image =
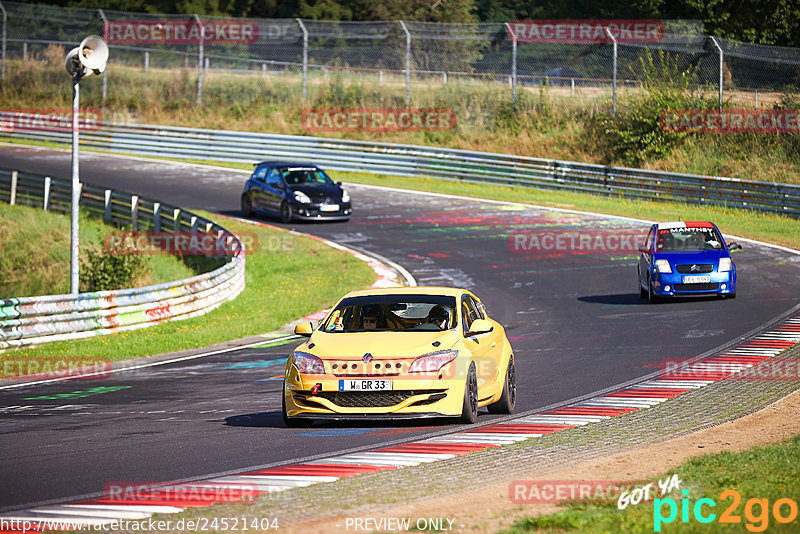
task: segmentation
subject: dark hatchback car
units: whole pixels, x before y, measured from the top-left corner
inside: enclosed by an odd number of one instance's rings
[[[279,216],[283,222],[288,223],[294,219],[311,220],[349,220],[353,211],[348,192],[341,187],[341,182],[335,182],[319,167],[309,164],[265,161],[256,164],[254,171],[246,183],[241,196],[241,210],[245,216],[250,216],[257,212],[265,212]]]

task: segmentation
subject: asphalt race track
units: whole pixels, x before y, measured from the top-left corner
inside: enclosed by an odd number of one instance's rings
[[[630,252],[537,254],[514,252],[515,233],[576,231],[583,235],[640,233],[642,224],[542,209],[410,193],[349,185],[356,216],[348,223],[282,225],[382,255],[406,267],[421,285],[454,285],[470,288],[483,299],[491,316],[505,325],[517,357],[518,412],[533,410],[631,380],[657,370],[664,359],[690,358],[733,340],[795,306],[800,300],[800,258],[779,250],[748,244],[735,255],[739,278],[736,300],[692,299],[647,306],[636,290],[636,255]],[[102,492],[106,483],[177,480],[271,464],[459,428],[446,420],[427,423],[319,423],[308,429],[284,429],[279,410],[283,362],[297,340],[282,345],[238,350],[194,360],[115,374],[104,380],[62,382],[0,390],[0,509],[10,510],[37,503]],[[86,182],[121,189],[184,206],[237,215],[244,173],[82,153],[81,178]],[[1,147],[0,166],[68,178],[70,154],[57,150]],[[494,417],[482,411],[479,423]],[[674,217],[691,218],[691,212]]]

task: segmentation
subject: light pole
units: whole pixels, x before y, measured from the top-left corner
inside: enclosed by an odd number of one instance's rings
[[[80,195],[79,166],[79,126],[78,122],[79,108],[79,82],[84,76],[102,73],[105,69],[108,58],[108,47],[106,43],[100,36],[91,35],[82,40],[81,44],[69,52],[66,57],[66,70],[72,76],[73,84],[72,141],[72,185],[70,259],[70,293],[76,296],[79,292],[79,224],[78,220]]]

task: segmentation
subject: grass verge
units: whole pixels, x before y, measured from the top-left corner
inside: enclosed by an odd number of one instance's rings
[[[0,256],[0,298],[21,297],[69,293],[70,247],[70,216],[27,206],[0,203],[0,249],[4,252]],[[108,273],[107,279],[115,279],[127,287],[141,287],[191,277],[196,273],[174,256],[145,256],[133,269],[120,269]],[[98,253],[102,250],[105,234],[119,229],[82,213],[79,220],[81,251],[80,255],[82,291],[86,291],[87,278],[91,278],[89,252]]]
[[[279,328],[289,322],[332,304],[347,291],[367,287],[375,281],[376,275],[368,265],[349,254],[332,248],[320,242],[273,227],[249,224],[230,219],[222,219],[221,224],[234,233],[252,232],[259,245],[257,251],[247,254],[246,287],[237,298],[200,317],[186,320],[165,323],[144,329],[80,340],[50,343],[36,347],[18,349],[0,354],[0,358],[20,359],[79,358],[118,361],[137,357],[205,346],[238,338],[265,333]],[[208,218],[219,220],[219,215],[197,212]]]
[[[800,454],[800,435],[780,443],[751,449],[737,453],[724,452],[694,458],[684,463],[675,471],[682,482],[681,488],[690,492],[685,496],[676,492],[664,497],[662,503],[653,500],[619,510],[616,503],[590,504],[568,504],[559,512],[534,518],[527,518],[518,522],[503,534],[519,534],[529,532],[570,532],[593,533],[624,532],[677,532],[702,533],[721,530],[760,532],[797,532],[800,524],[797,511],[797,497],[800,493],[800,465],[796,460]],[[716,504],[712,507],[707,500],[699,510],[706,517],[714,516],[713,520],[706,523],[700,522],[695,514],[696,504],[701,498],[710,499]],[[670,505],[667,499],[673,499],[677,515],[670,521],[655,519],[670,517]],[[776,518],[775,504],[782,499],[778,512],[783,518],[794,517],[790,522],[782,523]],[[733,523],[722,523],[725,510],[730,513]],[[683,498],[689,499],[686,504],[687,515],[683,516]],[[657,478],[663,480],[668,477],[663,475]]]

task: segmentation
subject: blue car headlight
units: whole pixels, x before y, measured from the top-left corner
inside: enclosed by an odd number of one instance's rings
[[[666,274],[672,273],[672,270],[668,260],[664,259],[659,259],[655,260],[655,268],[659,273]]]
[[[718,271],[721,272],[728,272],[732,270],[732,262],[730,258],[720,258],[718,266]]]
[[[306,194],[301,191],[295,191],[294,194],[294,199],[298,202],[303,204],[307,204],[311,203],[311,199]]]

